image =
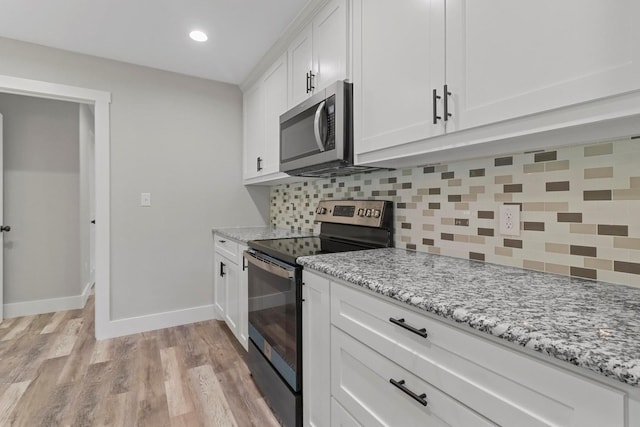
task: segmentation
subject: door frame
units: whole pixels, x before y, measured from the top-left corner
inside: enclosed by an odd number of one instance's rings
[[[94,105],[95,156],[94,160],[96,225],[95,232],[96,245],[95,250],[95,336],[97,340],[109,338],[110,310],[110,136],[110,115],[109,108],[111,101],[111,93],[109,92],[3,75],[0,75],[0,93],[7,93]]]

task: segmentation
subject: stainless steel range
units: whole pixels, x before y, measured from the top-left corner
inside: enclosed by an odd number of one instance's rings
[[[393,245],[393,204],[389,201],[363,200],[326,200],[319,202],[316,211],[316,222],[321,222],[320,235],[311,237],[248,241],[249,250],[244,253],[248,263],[249,351],[248,364],[255,382],[262,392],[275,414],[284,426],[302,426],[302,308],[302,267],[296,263],[298,257],[312,255],[387,247]]]

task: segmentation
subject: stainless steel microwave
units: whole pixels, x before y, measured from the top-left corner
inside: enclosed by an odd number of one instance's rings
[[[295,176],[325,177],[349,174],[374,168],[353,165],[353,144],[352,101],[353,93],[352,84],[342,81],[337,81],[280,116],[280,171]]]

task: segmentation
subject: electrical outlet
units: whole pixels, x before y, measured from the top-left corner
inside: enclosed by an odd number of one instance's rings
[[[500,234],[507,235],[516,236],[520,236],[520,209],[519,205],[501,205],[500,208]]]

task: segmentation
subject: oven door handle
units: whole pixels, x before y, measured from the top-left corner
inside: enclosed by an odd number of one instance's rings
[[[244,255],[248,262],[255,265],[259,268],[277,276],[288,279],[294,278],[295,272],[292,270],[288,270],[279,265],[271,262],[265,259],[257,257],[256,255],[248,251],[244,251]]]

